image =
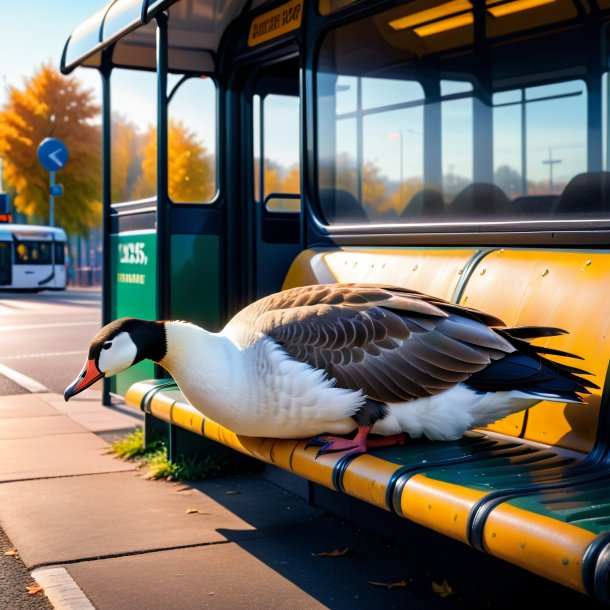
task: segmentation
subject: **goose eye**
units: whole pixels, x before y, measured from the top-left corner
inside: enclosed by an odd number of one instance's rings
[[[102,347],[102,349],[107,350],[108,348],[109,350],[112,345],[112,342],[105,342]]]

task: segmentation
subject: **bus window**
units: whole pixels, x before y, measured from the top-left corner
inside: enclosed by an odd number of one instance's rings
[[[112,106],[113,112],[111,124],[112,185],[111,194],[112,204],[148,198],[156,196],[156,76],[154,72],[149,72],[115,69],[112,73]]]
[[[327,224],[474,223],[582,218],[584,201],[596,199],[607,177],[599,174],[602,156],[598,119],[590,110],[601,105],[601,99],[592,104],[588,98],[602,89],[572,76],[590,71],[592,54],[586,52],[587,45],[570,30],[561,27],[562,20],[576,17],[572,3],[556,0],[553,11],[540,7],[531,8],[526,21],[509,12],[487,10],[477,15],[470,9],[460,16],[460,22],[431,17],[430,2],[417,0],[329,31],[323,38],[318,57],[316,79],[316,166],[320,211]],[[602,201],[586,217],[606,216],[610,210],[610,202]],[[579,50],[568,54],[554,51],[567,47]],[[484,28],[473,27],[475,19],[485,20]],[[499,37],[515,31],[510,40]],[[533,30],[543,24],[547,30]]]
[[[168,187],[170,199],[176,203],[210,203],[214,198],[217,190],[216,179],[216,115],[216,87],[214,81],[210,78],[193,77],[183,81],[173,93],[169,107],[168,136]]]
[[[61,265],[65,264],[65,242],[55,242],[55,264]]]
[[[6,285],[11,283],[11,252],[12,246],[11,242],[5,241],[0,241],[0,285]]]
[[[550,197],[557,198],[573,176],[586,171],[587,145],[587,93],[584,81],[568,81],[555,84],[508,91],[494,95],[494,181],[513,201],[518,197],[527,197],[530,205],[522,210],[527,214],[537,213],[536,206]]]
[[[299,124],[300,101],[298,97],[288,95],[268,94],[263,97],[255,96],[253,110],[258,113],[262,104],[262,118],[254,121],[255,129],[254,135],[255,145],[259,147],[255,152],[255,173],[259,190],[260,188],[260,176],[258,168],[258,158],[263,157],[262,187],[262,198],[268,212],[298,212],[300,208],[300,178],[299,149],[300,145]],[[258,124],[262,119],[262,129]],[[261,198],[257,191],[256,198]],[[262,142],[259,140],[262,132]]]
[[[51,242],[27,241],[21,241],[17,243],[15,250],[15,264],[32,265],[40,264],[43,265],[50,265],[52,261],[51,258]]]
[[[440,104],[441,128],[442,191],[446,200],[452,200],[465,188],[473,182],[473,88],[471,83],[445,80],[440,80],[440,87],[441,98],[446,98]],[[452,94],[464,93],[468,96],[451,99]]]

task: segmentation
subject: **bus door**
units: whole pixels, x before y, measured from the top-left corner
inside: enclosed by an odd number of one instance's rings
[[[255,73],[251,83],[253,169],[253,184],[251,206],[250,248],[248,254],[251,300],[279,290],[289,266],[301,248],[300,228],[301,218],[300,169],[300,122],[299,59],[297,54],[287,58],[261,65]]]
[[[0,286],[5,285],[10,285],[12,280],[11,267],[11,256],[12,242],[6,241],[0,241]]]

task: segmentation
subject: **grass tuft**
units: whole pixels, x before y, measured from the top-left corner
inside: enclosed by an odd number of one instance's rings
[[[136,430],[120,440],[113,443],[111,452],[123,459],[131,459],[143,456],[148,451],[144,447],[144,437],[142,428],[136,428]]]
[[[183,480],[198,480],[212,477],[221,474],[225,460],[223,455],[208,455],[198,458],[187,458],[180,455],[176,461],[171,461],[167,456],[167,448],[164,442],[158,439],[144,447],[144,434],[142,428],[137,428],[136,430],[112,445],[111,452],[123,459],[140,462],[140,466],[147,469],[145,478],[152,479]]]

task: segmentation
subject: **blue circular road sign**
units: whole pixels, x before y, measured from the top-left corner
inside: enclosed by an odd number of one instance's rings
[[[40,144],[38,148],[38,158],[42,166],[48,171],[56,171],[64,167],[67,162],[69,157],[67,147],[62,141],[56,138],[45,138]]]

